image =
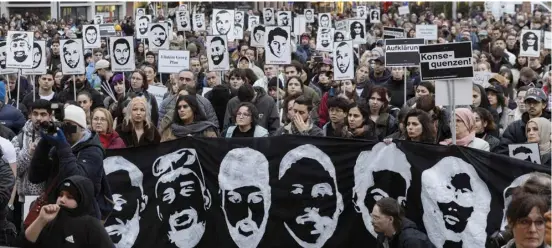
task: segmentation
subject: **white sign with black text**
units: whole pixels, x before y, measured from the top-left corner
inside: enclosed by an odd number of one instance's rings
[[[437,40],[438,34],[438,32],[437,25],[416,25],[416,38],[421,38],[426,40],[431,41]]]
[[[384,39],[387,39],[392,38],[390,39],[399,38],[406,38],[404,31],[404,29],[400,28],[384,27],[383,35]]]
[[[158,67],[159,73],[177,73],[183,70],[189,70],[190,64],[190,55],[189,51],[175,50],[159,50],[158,61]]]

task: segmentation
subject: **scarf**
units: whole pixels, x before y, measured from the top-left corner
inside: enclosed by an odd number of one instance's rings
[[[476,133],[475,132],[475,119],[473,115],[472,111],[466,108],[457,108],[455,111],[455,115],[458,119],[459,117],[465,125],[469,134],[464,137],[460,139],[457,138],[456,142],[458,146],[468,146],[475,138]],[[447,139],[439,143],[443,145],[448,145],[452,144],[452,139]]]
[[[111,133],[99,134],[100,141],[104,149],[108,149],[113,139],[118,137],[119,136],[114,134],[116,133],[114,132]]]
[[[543,117],[537,117],[539,118],[534,118],[528,121],[527,125],[531,122],[535,123],[537,125],[540,139],[539,144],[539,148],[541,156],[551,152],[551,142],[550,138],[551,134],[551,128],[550,121],[547,119]]]
[[[181,125],[173,123],[171,126],[171,130],[173,134],[176,138],[180,138],[188,136],[198,136],[196,135],[203,136],[200,133],[211,127],[212,128],[216,129],[215,125],[213,123],[206,121],[201,121],[199,122],[194,123],[187,125]]]

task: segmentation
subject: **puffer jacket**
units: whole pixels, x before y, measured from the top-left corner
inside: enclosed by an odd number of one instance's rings
[[[280,126],[277,106],[274,100],[271,96],[267,95],[265,90],[260,87],[254,87],[257,95],[253,103],[256,107],[259,113],[258,120],[257,124],[268,130],[270,134],[271,133],[275,132]],[[241,102],[237,96],[229,100],[225,113],[224,124],[225,129],[234,124],[232,116],[236,111]]]
[[[18,133],[25,124],[26,121],[24,116],[18,109],[11,105],[0,102],[0,123],[9,128],[15,133]]]
[[[33,124],[30,119],[25,125],[20,133],[15,137],[11,141],[11,142],[15,148],[17,156],[17,171],[16,184],[20,202],[24,202],[24,197],[28,195],[40,195],[45,189],[45,182],[40,183],[36,184],[30,182],[28,176],[28,172],[32,156],[29,155],[29,149],[34,139],[37,143],[41,138],[39,130],[35,129]]]
[[[435,246],[429,239],[426,234],[425,234],[418,229],[415,223],[410,220],[406,218],[402,218],[402,225],[401,230],[396,233],[393,237],[389,243],[388,247],[391,248],[435,248]],[[377,248],[381,248],[386,247],[382,244],[385,242],[385,235],[379,234],[377,238],[378,242]]]

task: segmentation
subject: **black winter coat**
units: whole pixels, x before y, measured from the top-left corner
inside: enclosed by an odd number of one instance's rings
[[[408,219],[403,217],[402,222],[402,226],[401,230],[394,235],[389,241],[389,248],[435,248],[435,246],[423,232],[419,231],[415,223]],[[383,243],[385,240],[385,236],[381,234],[377,237],[378,243],[377,248],[384,248]]]

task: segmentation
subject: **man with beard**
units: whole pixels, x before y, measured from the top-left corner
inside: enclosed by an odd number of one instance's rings
[[[314,22],[314,14],[312,9],[306,9],[304,13],[306,21],[309,22]]]
[[[65,43],[62,50],[63,50],[63,56],[65,64],[66,64],[69,68],[74,69],[78,67],[81,61],[80,60],[82,49],[82,48],[76,41],[72,40],[69,40],[65,42]]]
[[[92,26],[88,26],[85,30],[85,39],[88,44],[96,44],[97,39],[98,37],[98,33],[96,28],[94,27],[96,26],[90,25]]]
[[[282,159],[280,164],[278,177],[281,189],[289,194],[289,197],[285,204],[286,211],[282,217],[284,222],[284,227],[295,241],[302,247],[322,247],[325,243],[333,234],[336,228],[338,219],[344,207],[342,197],[338,189],[337,185],[335,168],[329,156],[313,145],[308,144],[297,147],[286,154]],[[304,180],[305,172],[311,176],[310,180]]]
[[[195,14],[194,17],[194,22],[196,29],[194,31],[198,30],[202,30],[204,26],[204,14]]]
[[[273,19],[273,15],[274,9],[270,8],[265,8],[263,15],[264,17],[264,24],[272,24],[274,20]]]
[[[105,224],[105,228],[116,248],[125,248],[133,246],[140,232],[140,214],[145,208],[148,202],[148,198],[143,189],[143,172],[131,162],[120,156],[113,156],[105,159],[103,163],[104,169],[113,190],[114,210]]]
[[[258,44],[260,44],[264,45],[264,41],[265,27],[261,25],[257,25],[253,30],[253,37],[254,41]]]
[[[153,175],[158,178],[155,188],[155,197],[159,200],[156,207],[159,220],[161,221],[167,232],[163,239],[166,244],[160,244],[164,247],[195,247],[201,240],[206,229],[206,211],[209,210],[211,203],[211,196],[205,185],[205,180],[195,149],[182,149],[175,152],[162,156],[155,161],[153,167]],[[179,209],[174,209],[177,205]]]
[[[387,145],[383,143],[379,143],[370,150],[361,152],[357,159],[354,169],[354,174],[355,186],[353,189],[353,203],[357,212],[361,214],[366,228],[374,237],[378,237],[372,225],[372,211],[377,201],[382,198],[389,197],[396,199],[402,207],[406,207],[407,199],[407,193],[412,181],[412,176],[410,170],[411,166],[404,153],[393,144]]]
[[[336,49],[336,62],[338,70],[343,74],[346,74],[350,65],[351,65],[352,55],[352,49],[347,42],[343,42],[339,43]]]
[[[250,148],[237,148],[228,152],[222,161],[218,177],[221,194],[221,208],[225,216],[227,227],[232,238],[239,248],[253,248],[257,247],[264,234],[269,214],[269,210],[271,205],[271,188],[269,184],[269,165],[265,156],[261,153]]]
[[[281,11],[280,13],[279,11],[278,18],[279,26],[290,26],[290,20],[289,13],[286,11]]]
[[[319,41],[320,39],[320,44],[322,47],[323,48],[328,49],[332,49],[328,46],[330,46],[331,35],[330,33],[331,29],[329,28],[321,28],[319,34],[320,36]]]
[[[236,11],[234,17],[234,23],[236,24],[240,24],[240,25],[242,24],[244,15],[243,11]]]
[[[491,196],[486,184],[479,177],[473,166],[459,158],[450,156],[442,159],[434,166],[422,172],[421,199],[423,207],[423,220],[428,236],[437,247],[449,248],[464,247],[485,247],[487,236],[486,232],[487,218],[490,211]]]
[[[281,28],[277,27],[277,28],[271,30],[268,35],[268,39],[269,49],[272,55],[278,58],[282,58],[287,50],[288,46],[288,35],[287,31]]]
[[[16,34],[12,34],[11,40],[11,44],[9,44],[11,54],[16,62],[18,63],[22,63],[28,58],[28,54],[31,50],[31,46],[29,42],[27,40],[28,38],[26,33],[14,33]]]
[[[232,27],[232,20],[230,12],[226,10],[221,10],[216,14],[215,19],[215,23],[216,31],[217,31],[219,35],[227,35],[231,29]]]
[[[26,107],[27,109],[31,109],[31,105],[35,100],[42,99],[46,100],[52,103],[56,103],[59,102],[58,98],[58,94],[53,90],[54,82],[54,76],[52,71],[46,71],[48,72],[38,77],[38,90],[33,91],[29,93],[23,98],[22,102]],[[35,95],[33,100],[33,94]]]
[[[0,68],[2,69],[6,69],[6,61],[7,57],[6,50],[6,43],[7,42],[4,41],[0,42]]]
[[[151,26],[150,32],[153,37],[152,43],[155,47],[160,48],[164,45],[168,37],[167,31],[166,31],[164,26],[160,24],[155,24]]]
[[[224,40],[219,36],[215,36],[211,41],[210,47],[211,51],[211,56],[210,56],[213,63],[213,64],[217,66],[221,64],[225,57],[226,50],[226,46]]]
[[[323,28],[331,28],[330,23],[330,18],[328,14],[322,14],[320,17],[320,27]]]
[[[186,11],[178,11],[177,13],[178,16],[177,21],[182,30],[189,30],[189,25],[188,27],[189,21],[189,13]]]
[[[33,49],[32,53],[33,57],[33,64],[32,69],[35,69],[41,64],[42,60],[42,49],[38,43],[34,41],[33,45]]]
[[[146,36],[148,31],[148,24],[150,21],[149,17],[146,15],[139,17],[136,23],[138,31],[141,36]]]
[[[113,49],[112,53],[115,59],[116,63],[122,66],[127,64],[130,58],[131,51],[130,50],[130,45],[127,39],[123,38],[120,38],[115,41],[113,45]]]

